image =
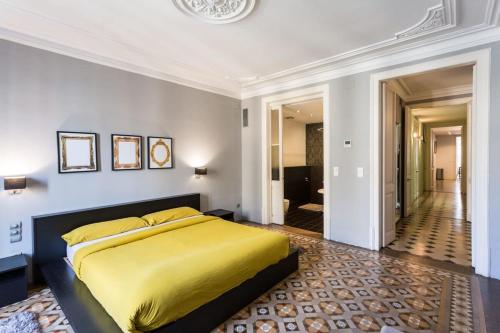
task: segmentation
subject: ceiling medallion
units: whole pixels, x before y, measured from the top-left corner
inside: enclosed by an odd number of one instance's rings
[[[224,24],[239,21],[251,13],[255,5],[255,0],[173,0],[176,7],[186,14],[208,23],[217,24]]]

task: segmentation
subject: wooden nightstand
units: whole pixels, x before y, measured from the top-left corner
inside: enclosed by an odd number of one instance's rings
[[[26,299],[28,294],[27,289],[27,262],[24,254],[17,255],[0,259],[0,307],[2,307]]]
[[[213,210],[204,212],[204,215],[214,216],[230,221],[234,221],[234,212],[228,210],[220,209],[217,209]]]

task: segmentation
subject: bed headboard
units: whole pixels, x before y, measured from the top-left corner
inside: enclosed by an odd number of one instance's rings
[[[66,254],[66,244],[61,236],[70,231],[81,226],[97,222],[110,220],[133,216],[141,217],[146,214],[158,211],[177,207],[186,206],[200,210],[200,193],[168,197],[113,205],[47,215],[32,217],[33,243],[33,261],[36,271],[39,265],[58,259],[63,258]]]

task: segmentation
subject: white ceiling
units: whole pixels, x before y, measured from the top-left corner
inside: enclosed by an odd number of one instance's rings
[[[432,132],[434,132],[436,136],[449,135],[461,135],[462,131],[462,127],[460,126],[454,126],[452,127],[446,127],[432,128]]]
[[[379,0],[375,1],[357,0],[343,1],[321,0],[260,0],[251,14],[240,22],[222,25],[213,25],[198,21],[181,13],[170,0],[127,1],[119,0],[86,1],[82,0],[0,0],[0,37],[83,59],[229,95],[239,97],[244,86],[290,71],[295,72],[331,57],[343,58],[362,55],[380,48],[398,45],[447,33],[463,32],[492,20],[496,0]],[[449,22],[416,33],[412,30],[411,35],[395,35],[423,22],[430,7],[442,5],[449,10],[446,16]]]
[[[285,119],[288,117],[293,117],[295,121],[308,124],[315,123],[319,123],[323,122],[323,102],[321,98],[316,99],[304,102],[283,105],[283,115]]]
[[[465,120],[467,119],[467,104],[462,104],[460,105],[453,105],[437,107],[429,108],[422,108],[412,109],[412,114],[415,116],[423,123],[449,122]]]

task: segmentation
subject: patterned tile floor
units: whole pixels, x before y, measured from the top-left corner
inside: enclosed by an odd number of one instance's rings
[[[379,332],[383,325],[396,327],[406,332],[473,332],[473,321],[470,276],[413,263],[378,253],[319,239],[288,233],[293,244],[301,247],[299,270],[231,318],[213,332],[263,333],[290,332]],[[0,309],[0,318],[26,309],[39,312],[45,332],[73,333],[49,289],[35,294],[28,300]]]
[[[438,260],[452,262],[464,266],[471,266],[471,224],[466,221],[465,202],[465,196],[449,190],[443,190],[443,192],[429,192],[423,196],[419,206],[413,214],[406,218],[401,219],[398,223],[397,228],[396,240],[389,245],[388,247],[394,250],[407,252],[416,255],[429,257]]]
[[[323,216],[323,212],[309,210],[293,207],[292,206],[285,216],[285,225],[293,227],[307,230],[319,233],[323,233],[323,223],[324,225]]]

